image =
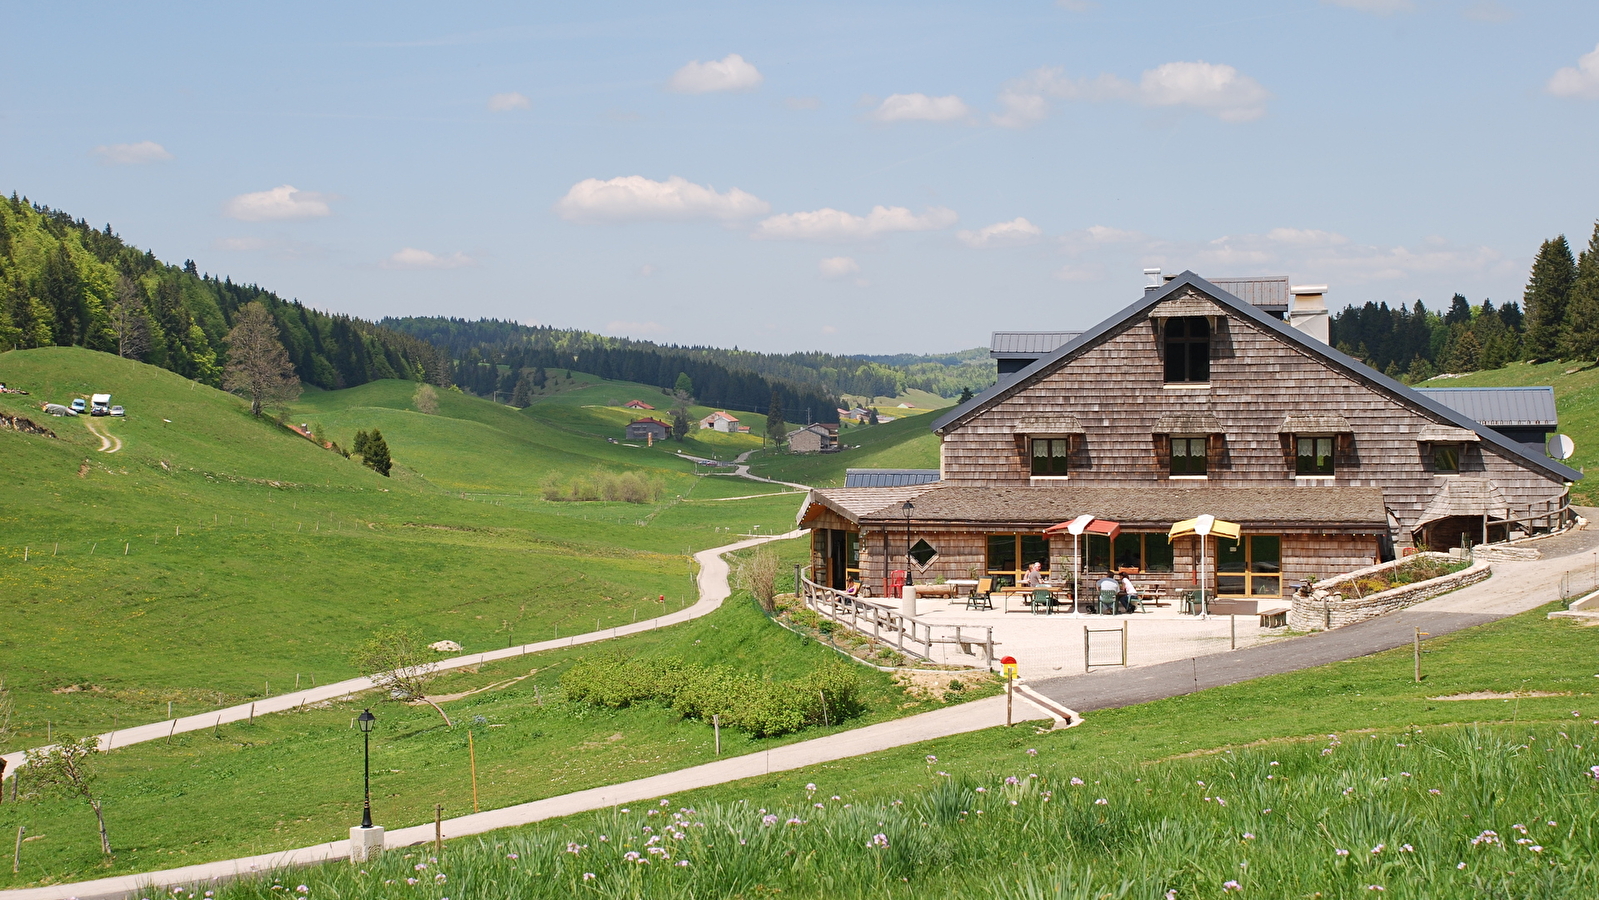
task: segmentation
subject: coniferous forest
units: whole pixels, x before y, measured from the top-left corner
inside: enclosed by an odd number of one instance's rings
[[[1510,301],[1496,307],[1490,299],[1476,305],[1457,292],[1446,309],[1433,312],[1419,299],[1409,306],[1372,303],[1345,308],[1331,318],[1331,340],[1336,348],[1391,376],[1413,383],[1441,374],[1499,368],[1512,361],[1561,359],[1589,363],[1599,362],[1599,227],[1597,223],[1587,248],[1575,258],[1564,234],[1544,242],[1537,253],[1521,302]]]
[[[146,362],[213,386],[220,384],[227,351],[224,340],[239,311],[249,302],[260,301],[272,315],[297,375],[304,382],[330,390],[387,378],[420,380],[449,385],[449,361],[431,344],[357,318],[324,313],[281,298],[266,289],[200,274],[192,260],[177,268],[123,242],[108,225],[100,230],[67,214],[14,196],[0,199],[0,349],[77,345]]]

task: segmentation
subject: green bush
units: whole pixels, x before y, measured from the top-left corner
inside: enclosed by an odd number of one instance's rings
[[[708,720],[720,714],[723,724],[762,737],[791,733],[811,725],[839,722],[863,713],[856,672],[841,663],[831,663],[794,680],[782,682],[766,680],[725,667],[692,665],[676,658],[634,659],[616,653],[580,660],[562,676],[561,683],[568,700],[616,709],[645,701],[661,703],[686,718]]]

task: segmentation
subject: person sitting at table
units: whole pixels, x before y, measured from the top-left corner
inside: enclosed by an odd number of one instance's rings
[[[1023,583],[1029,588],[1038,588],[1044,584],[1044,579],[1041,572],[1041,562],[1035,561],[1028,566],[1023,575]]]
[[[1112,573],[1108,569],[1099,580],[1097,586],[1099,603],[1105,603],[1105,598],[1110,597],[1111,607],[1110,611],[1114,613],[1116,609],[1115,596],[1119,590],[1119,585]]]
[[[1135,603],[1138,599],[1138,593],[1128,574],[1123,573],[1120,580],[1118,602],[1127,613],[1132,613],[1135,607]]]

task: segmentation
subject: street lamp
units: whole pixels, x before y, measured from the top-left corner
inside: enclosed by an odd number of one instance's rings
[[[907,563],[905,584],[910,586],[913,582],[912,570],[910,521],[915,509],[914,504],[908,500],[900,508],[905,519],[906,531],[906,557]]]
[[[373,827],[371,816],[370,791],[370,734],[376,719],[368,708],[356,720],[363,735],[364,749],[364,796],[363,815],[361,828],[368,829]]]

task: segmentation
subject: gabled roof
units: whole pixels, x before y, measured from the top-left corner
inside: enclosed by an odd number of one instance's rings
[[[1549,386],[1526,387],[1440,388],[1416,388],[1417,392],[1490,427],[1557,427],[1558,419],[1553,388]]]
[[[844,488],[889,487],[897,487],[929,484],[940,481],[941,474],[939,469],[889,469],[847,468]]]
[[[897,514],[904,502],[921,496],[937,485],[913,485],[898,487],[888,487],[831,489],[824,491],[811,490],[797,515],[797,523],[800,528],[808,527],[806,523],[819,510],[830,509],[852,522],[858,523],[862,517],[879,510],[891,507]]]
[[[647,424],[652,423],[670,429],[670,425],[663,421],[650,417],[636,419],[629,423],[630,425]]]
[[[1018,372],[1012,379],[995,385],[938,418],[930,429],[939,434],[1003,400],[1025,391],[1049,372],[1092,347],[1134,319],[1144,315],[1156,305],[1188,288],[1198,290],[1238,316],[1289,344],[1406,405],[1423,412],[1447,424],[1476,432],[1481,440],[1504,455],[1555,478],[1567,481],[1581,481],[1583,473],[1546,457],[1535,454],[1491,428],[1319,342],[1188,270],[1158,289],[1145,292],[1144,296],[1073,340]]]

